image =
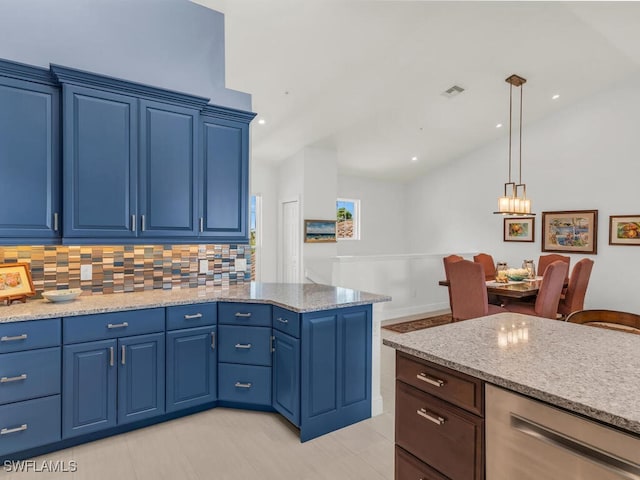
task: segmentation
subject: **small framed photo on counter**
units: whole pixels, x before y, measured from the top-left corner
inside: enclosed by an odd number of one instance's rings
[[[336,242],[336,220],[305,220],[304,243],[327,243]]]
[[[0,302],[5,302],[9,304],[13,301],[20,301],[24,303],[27,296],[35,295],[35,290],[32,281],[30,273],[29,263],[9,263],[7,264],[0,264]]]
[[[504,217],[503,240],[506,242],[535,242],[535,217]]]
[[[623,245],[640,246],[640,215],[613,215],[609,217],[609,245]]]

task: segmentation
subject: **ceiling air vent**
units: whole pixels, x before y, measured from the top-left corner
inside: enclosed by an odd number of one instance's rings
[[[459,86],[455,85],[454,85],[442,93],[441,95],[447,98],[452,98],[458,95],[464,91],[465,89]]]

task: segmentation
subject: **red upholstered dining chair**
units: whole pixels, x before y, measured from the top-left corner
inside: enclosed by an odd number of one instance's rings
[[[589,259],[581,259],[574,267],[571,273],[567,289],[563,299],[561,296],[558,309],[558,313],[565,317],[575,311],[583,310],[585,296],[594,262]]]
[[[453,254],[443,258],[443,261],[445,273],[445,278],[448,283],[449,281],[449,266],[452,264],[463,260],[463,257],[458,255]],[[451,299],[451,291],[449,286],[448,291],[450,307],[452,306]]]
[[[556,254],[551,254],[547,255],[540,255],[539,258],[537,271],[537,275],[544,276],[547,266],[556,261],[562,261],[567,263],[567,267],[571,266],[570,265],[570,257],[562,255]]]
[[[487,292],[484,271],[482,265],[466,260],[460,260],[449,265],[449,284],[453,321],[458,321],[506,312],[504,308],[488,304]]]
[[[535,304],[520,302],[514,302],[504,306],[508,311],[542,317],[556,319],[560,297],[567,273],[568,269],[568,264],[562,261],[555,261],[546,268],[538,293]]]
[[[474,256],[473,261],[482,265],[484,269],[485,275],[485,280],[495,280],[496,272],[495,263],[493,257],[490,255],[485,253],[481,253]]]

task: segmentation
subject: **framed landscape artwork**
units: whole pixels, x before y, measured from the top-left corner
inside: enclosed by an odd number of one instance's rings
[[[640,245],[640,215],[614,215],[609,217],[610,218],[609,227],[609,245]]]
[[[535,217],[504,217],[503,241],[508,242],[534,242],[535,238]]]
[[[336,220],[305,220],[304,243],[319,243],[336,242]]]
[[[14,263],[10,264],[0,264],[0,301],[6,301],[8,304],[15,300],[25,301],[26,296],[34,295],[35,292],[31,277],[28,263]]]
[[[597,254],[597,222],[598,210],[576,210],[574,211],[564,211],[542,212],[542,221],[543,225],[542,234],[542,252],[572,252],[590,254]]]

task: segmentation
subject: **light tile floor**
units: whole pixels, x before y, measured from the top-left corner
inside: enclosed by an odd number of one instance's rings
[[[278,414],[219,408],[53,453],[34,459],[39,470],[43,470],[43,461],[60,463],[68,468],[70,460],[77,463],[77,471],[64,473],[36,472],[9,472],[0,465],[0,478],[9,480],[52,479],[77,480],[244,480],[258,478],[264,480],[391,480],[394,475],[394,403],[395,351],[388,347],[381,346],[381,389],[384,405],[383,414],[301,444],[296,430]]]

